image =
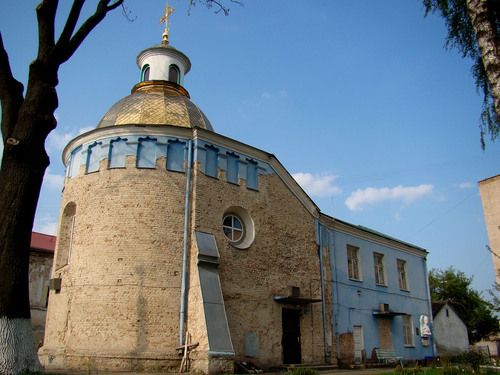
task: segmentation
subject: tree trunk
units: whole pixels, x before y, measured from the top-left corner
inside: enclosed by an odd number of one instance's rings
[[[40,367],[32,335],[29,298],[29,257],[31,233],[37,204],[45,170],[50,163],[43,144],[48,134],[56,125],[53,113],[57,106],[57,97],[55,89],[57,82],[57,75],[52,68],[36,60],[30,67],[30,82],[24,102],[21,107],[15,126],[9,134],[4,134],[5,143],[0,175],[0,344],[0,374],[16,374],[26,371],[38,371]]]
[[[467,0],[467,11],[475,32],[478,45],[481,51],[482,59],[494,101],[494,105],[498,120],[500,117],[500,41],[496,31],[494,13],[489,9],[487,0]]]

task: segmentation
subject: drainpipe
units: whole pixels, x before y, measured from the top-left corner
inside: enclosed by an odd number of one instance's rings
[[[426,257],[423,260],[425,276],[426,285],[426,289],[428,301],[428,305],[429,321],[431,325],[432,328],[433,326],[432,305],[430,293],[430,290],[427,266]],[[436,356],[436,351],[434,339],[434,333],[432,330],[431,341],[432,354],[435,359]]]
[[[333,313],[333,333],[335,337],[336,348],[336,352],[337,360],[340,356],[340,340],[339,336],[337,332],[338,328],[338,323],[337,318],[339,315],[339,302],[338,297],[339,299],[338,280],[338,271],[336,255],[335,246],[335,227],[332,233],[330,252],[330,260],[333,254],[333,268],[332,273],[334,273],[335,286],[335,290],[333,293],[333,286],[332,289],[333,297],[332,295]],[[337,300],[337,302],[334,301]]]
[[[188,157],[186,175],[185,209],[184,222],[184,240],[182,264],[181,298],[180,318],[179,333],[179,340],[180,346],[184,345],[184,335],[186,315],[187,295],[188,274],[187,265],[189,235],[188,230],[190,207],[191,174],[192,170],[192,141],[191,138],[188,142]]]
[[[323,338],[324,356],[324,360],[326,364],[328,356],[327,339],[327,321],[326,312],[325,289],[324,280],[323,257],[323,235],[322,227],[318,219],[317,221],[317,228],[319,248],[320,272],[321,293],[322,305],[323,331]]]

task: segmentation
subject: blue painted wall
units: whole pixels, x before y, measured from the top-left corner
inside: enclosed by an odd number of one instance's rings
[[[373,348],[380,347],[379,320],[382,318],[374,316],[374,312],[379,310],[381,304],[389,304],[389,310],[410,315],[413,322],[413,336],[414,346],[404,346],[402,316],[387,318],[390,323],[393,348],[397,355],[407,359],[420,359],[433,355],[432,346],[423,346],[417,329],[420,315],[431,315],[427,289],[427,275],[425,253],[415,254],[349,233],[331,229],[325,229],[323,236],[323,242],[328,244],[333,280],[332,294],[334,319],[334,331],[336,335],[353,331],[353,326],[358,325],[363,326],[364,347],[367,359],[371,357]],[[350,280],[348,274],[347,244],[358,247],[360,275],[360,281]],[[384,269],[386,286],[376,285],[375,278],[373,252],[384,254]],[[398,281],[397,259],[406,260],[408,290],[401,290]]]

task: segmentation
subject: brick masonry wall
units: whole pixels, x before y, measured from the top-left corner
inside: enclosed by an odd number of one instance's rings
[[[496,278],[496,282],[500,284],[500,206],[500,175],[480,182],[479,186],[485,220],[489,241],[489,245],[494,254],[492,256]]]
[[[299,286],[302,296],[321,298],[319,262],[315,240],[314,218],[299,202],[277,175],[260,175],[259,191],[247,189],[243,184],[239,186],[227,183],[223,172],[219,172],[220,179],[211,178],[198,171],[195,180],[195,201],[193,223],[194,229],[214,234],[220,251],[220,264],[219,269],[226,311],[233,344],[237,360],[251,361],[262,367],[278,365],[282,363],[282,306],[273,300],[274,295],[288,295],[288,286]],[[321,303],[315,303],[302,310],[301,319],[301,339],[302,359],[304,363],[323,363],[323,337]],[[222,219],[227,209],[232,206],[238,206],[247,210],[255,224],[255,241],[248,249],[242,250],[231,245],[222,233]],[[245,356],[244,338],[246,333],[256,333],[259,343],[259,356],[251,358]]]
[[[76,203],[76,216],[69,264],[53,271],[53,277],[62,277],[62,288],[60,292],[51,291],[48,314],[48,326],[44,346],[41,351],[42,361],[49,367],[82,368],[90,357],[97,357],[95,367],[130,370],[146,365],[158,369],[172,364],[177,366],[179,358],[174,348],[178,345],[180,291],[183,238],[185,174],[166,172],[160,159],[157,170],[135,168],[133,157],[129,158],[127,168],[107,170],[103,164],[100,172],[79,176],[66,181],[62,202],[62,211],[69,202]],[[57,245],[56,254],[67,250]]]

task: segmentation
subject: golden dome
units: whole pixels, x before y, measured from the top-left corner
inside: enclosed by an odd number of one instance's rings
[[[189,93],[181,86],[171,82],[163,81],[147,81],[136,84],[132,90],[132,94],[120,100],[111,107],[98,124],[97,128],[112,126],[127,125],[171,125],[190,128],[194,127],[198,127],[213,131],[213,129],[208,119],[204,114],[189,98]]]

